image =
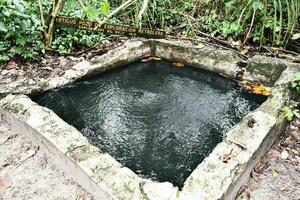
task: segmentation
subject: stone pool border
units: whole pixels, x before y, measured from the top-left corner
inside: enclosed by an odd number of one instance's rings
[[[6,121],[12,124],[14,129],[27,134],[35,144],[43,148],[58,166],[64,169],[66,173],[98,199],[149,199],[153,200],[174,199],[188,200],[193,199],[233,199],[241,186],[245,183],[252,169],[261,156],[265,153],[276,139],[285,126],[285,121],[280,111],[284,104],[289,102],[291,94],[287,87],[296,70],[296,64],[289,63],[283,60],[259,57],[252,58],[248,61],[244,61],[232,52],[212,48],[201,45],[196,47],[181,43],[162,40],[144,40],[140,41],[131,41],[122,46],[94,59],[90,62],[84,61],[72,67],[61,77],[45,79],[23,80],[0,87],[0,96],[7,96],[0,101],[0,111]],[[142,179],[129,169],[124,167],[108,154],[103,153],[96,147],[90,145],[85,137],[73,127],[62,120],[52,111],[33,102],[27,95],[33,95],[69,84],[75,81],[133,62],[150,55],[159,56],[165,59],[172,60],[222,74],[224,76],[234,79],[240,68],[240,63],[247,64],[244,77],[250,80],[267,82],[273,84],[272,96],[258,108],[244,117],[242,121],[232,128],[226,135],[223,141],[217,145],[213,151],[192,173],[186,181],[181,192],[170,183],[159,183],[146,179]],[[273,73],[271,78],[266,77],[267,73]],[[271,72],[267,70],[276,67],[275,71]]]

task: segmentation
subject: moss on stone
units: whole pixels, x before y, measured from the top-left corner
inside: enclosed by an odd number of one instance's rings
[[[249,62],[249,64],[247,66],[247,70],[251,73],[257,74],[265,77],[274,83],[279,77],[284,70],[285,70],[287,66],[285,64],[272,62],[263,62],[259,60],[257,61]]]

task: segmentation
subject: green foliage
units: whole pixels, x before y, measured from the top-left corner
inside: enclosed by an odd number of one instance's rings
[[[90,47],[97,43],[103,43],[108,42],[107,38],[104,34],[98,33],[100,34],[95,34],[87,32],[88,31],[82,30],[67,29],[63,29],[57,30],[56,34],[57,34],[56,38],[52,44],[52,47],[57,50],[60,54],[70,53],[75,50],[81,49],[85,47]]]
[[[149,3],[144,14],[141,22],[138,21],[138,16],[143,4],[143,0],[137,0],[134,5],[129,7],[124,11],[123,11],[117,16],[120,20],[129,24],[146,27],[153,28],[171,29],[177,26],[185,28],[185,32],[188,34],[190,33],[192,28],[191,25],[191,20],[187,14],[188,13],[193,11],[195,5],[193,0],[170,0],[166,1],[162,0],[155,0],[149,1]],[[121,4],[123,0],[112,0],[110,2],[112,7],[116,7],[116,6]]]
[[[110,19],[110,23],[115,23],[123,22],[124,24],[154,28],[161,28],[174,33],[178,34],[178,32],[187,36],[196,36],[200,31],[206,32],[213,36],[221,36],[224,38],[231,38],[242,41],[243,43],[250,42],[256,43],[261,45],[267,43],[281,46],[286,45],[290,39],[295,40],[300,38],[299,31],[300,0],[217,0],[219,1],[207,0],[198,1],[192,0],[150,0],[146,7],[143,0],[137,0],[125,9],[120,11],[118,15]],[[27,59],[35,59],[44,54],[44,47],[42,34],[43,28],[39,19],[40,11],[36,2],[25,0],[0,0],[0,64],[16,56]],[[57,14],[65,16],[98,21],[109,15],[110,11],[116,8],[124,2],[124,0],[66,0],[63,9]],[[55,36],[51,47],[62,53],[69,53],[73,51],[92,46],[96,43],[108,41],[105,35],[86,31],[60,28],[55,30]],[[47,25],[50,14],[48,12],[57,1],[45,1],[41,0],[42,7]],[[146,8],[140,20],[139,15],[142,8]],[[300,87],[295,86],[296,89]]]
[[[298,0],[251,0],[247,1],[241,0],[221,0],[219,1],[205,0],[199,8],[197,18],[199,18],[201,23],[195,23],[199,28],[209,32],[223,36],[224,38],[231,37],[245,41],[249,40],[261,44],[270,43],[278,45],[285,45],[292,37],[295,38],[299,35],[293,33],[299,29],[300,1]]]
[[[33,5],[31,3],[20,0],[1,0],[0,9],[0,16],[1,20],[0,25],[0,64],[6,61],[15,56],[26,59],[35,59],[39,57],[39,55],[44,53],[44,45],[41,39],[41,34],[42,28],[41,23],[39,19],[36,14],[32,12]]]
[[[61,54],[70,53],[75,50],[79,50],[85,48],[90,47],[98,43],[103,43],[108,42],[108,38],[102,33],[94,33],[89,31],[81,30],[77,30],[66,28],[61,28],[56,30],[55,35],[55,39],[52,44],[52,48],[56,50]],[[107,0],[101,0],[83,1],[84,9],[78,5],[77,0],[70,0],[65,4],[64,8],[60,14],[65,16],[79,18],[83,19],[86,18],[92,21],[102,18],[110,12],[110,5]]]
[[[294,116],[300,119],[300,114],[299,109],[294,109],[287,106],[285,106],[282,110],[284,113],[285,118],[289,121],[291,121],[293,120]],[[290,88],[295,91],[295,92],[300,93],[300,72],[297,72],[295,75],[294,79],[290,82]]]
[[[287,106],[284,106],[282,110],[284,113],[285,118],[289,121],[292,121],[295,115],[297,118],[300,118],[300,116],[299,109],[292,109]]]
[[[294,81],[293,79],[290,84],[290,85],[292,89],[299,93],[300,93],[300,72],[297,72],[295,75]]]

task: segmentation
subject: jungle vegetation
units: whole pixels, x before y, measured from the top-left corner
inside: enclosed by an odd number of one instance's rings
[[[300,9],[300,0],[47,0],[0,0],[0,64],[14,58],[27,60],[41,58],[48,49],[63,54],[90,47],[98,43],[104,43],[110,40],[110,36],[102,33],[93,33],[88,31],[65,28],[55,29],[52,18],[58,15],[92,20],[101,23],[107,22],[115,24],[124,24],[139,27],[158,28],[166,31],[169,35],[188,38],[210,37],[220,41],[233,42],[238,46],[253,45],[259,48],[265,45],[285,49],[291,42],[295,46],[300,46],[300,29],[299,25]]]

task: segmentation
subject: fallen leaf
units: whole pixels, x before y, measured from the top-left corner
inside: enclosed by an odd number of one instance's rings
[[[239,82],[241,83],[242,90],[244,90],[250,93],[258,94],[259,95],[270,96],[271,94],[271,88],[265,86],[261,84],[257,84],[246,81]]]
[[[152,56],[148,57],[147,57],[141,60],[141,62],[145,62],[156,61],[161,61],[162,59],[163,58]]]
[[[268,155],[274,158],[280,157],[280,155],[281,155],[279,151],[273,148],[271,148],[268,153]]]
[[[264,90],[262,93],[262,95],[266,96],[270,96],[271,94],[271,92]]]
[[[228,161],[232,158],[232,154],[233,150],[232,148],[231,151],[227,154],[225,154],[219,157],[221,158],[218,158],[224,162],[222,163],[228,163]]]
[[[292,137],[293,136],[288,136],[288,137],[284,139],[285,140],[281,142],[281,146],[287,147],[288,146],[294,143],[294,141]]]
[[[173,63],[174,66],[178,68],[182,68],[186,66],[185,65],[181,63]]]
[[[268,164],[263,162],[260,162],[257,164],[256,165],[254,168],[254,172],[259,173],[257,174],[262,174],[264,171],[268,166]]]
[[[153,61],[161,61],[163,59],[159,57],[151,57],[149,58]]]
[[[12,61],[9,61],[6,66],[6,69],[15,69],[17,66],[16,62]]]

